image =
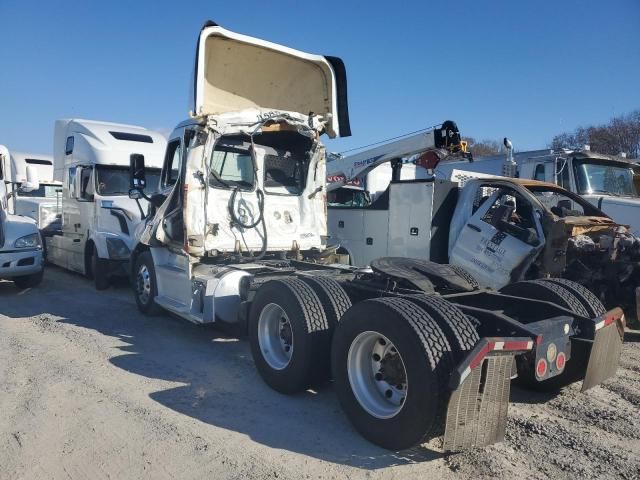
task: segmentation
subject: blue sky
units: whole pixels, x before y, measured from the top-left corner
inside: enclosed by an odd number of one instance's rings
[[[203,22],[209,18],[230,29],[307,51],[343,57],[348,69],[352,138],[326,141],[331,150],[340,151],[452,119],[456,121],[465,136],[499,139],[508,135],[519,150],[546,146],[554,134],[586,124],[605,122],[611,117],[640,107],[640,0],[455,1],[364,1],[360,2],[232,1],[62,1],[0,0],[0,64],[0,142],[15,150],[50,152],[55,118],[78,117],[131,123],[167,131],[187,116],[187,97],[196,37]]]

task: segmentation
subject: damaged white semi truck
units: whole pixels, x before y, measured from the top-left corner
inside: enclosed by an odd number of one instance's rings
[[[562,377],[572,363],[578,367],[586,389],[615,374],[621,347],[622,313],[618,308],[600,315],[580,315],[556,303],[480,289],[446,265],[411,259],[380,258],[367,270],[327,263],[331,252],[326,253],[325,149],[319,138],[323,133],[330,137],[350,135],[345,70],[341,59],[311,54],[232,32],[208,21],[197,41],[191,118],[178,126],[169,138],[161,176],[161,192],[150,197],[151,213],[136,233],[137,244],[132,251],[132,280],[137,306],[148,315],[164,309],[192,322],[235,324],[248,334],[256,367],[267,384],[281,393],[299,392],[332,378],[340,403],[354,426],[370,441],[389,449],[404,449],[444,433],[444,450],[455,450],[491,444],[504,438],[513,360],[517,356],[531,367],[531,381],[543,382]],[[460,150],[460,138],[444,127],[433,133],[431,150],[442,156]],[[131,198],[145,197],[145,159],[140,155],[131,156]],[[574,338],[588,338],[585,364],[574,361]]]

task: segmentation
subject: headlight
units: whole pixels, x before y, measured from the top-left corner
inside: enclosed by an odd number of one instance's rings
[[[127,259],[130,255],[130,251],[126,244],[121,239],[117,238],[107,238],[106,242],[109,258],[114,259]]]
[[[15,248],[33,248],[37,247],[41,245],[40,237],[39,233],[36,233],[21,237],[16,240],[14,244]]]

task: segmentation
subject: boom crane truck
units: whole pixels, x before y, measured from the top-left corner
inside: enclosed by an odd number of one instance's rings
[[[208,21],[197,40],[191,119],[178,125],[169,138],[161,176],[161,191],[150,197],[151,211],[136,233],[137,242],[132,252],[132,281],[137,307],[148,315],[164,309],[194,323],[234,324],[248,335],[255,366],[268,386],[282,393],[297,393],[332,378],[340,402],[351,422],[367,440],[393,450],[407,448],[444,433],[444,450],[458,450],[500,442],[504,435],[513,358],[524,356],[535,366],[535,380],[543,382],[560,376],[572,357],[571,338],[578,332],[596,332],[583,389],[595,385],[614,373],[619,355],[622,312],[614,309],[596,317],[578,315],[556,303],[474,288],[473,283],[447,266],[408,259],[381,258],[366,270],[326,263],[325,150],[319,136],[350,136],[344,64],[336,57],[313,55],[230,31]],[[455,132],[446,128],[429,135],[432,152],[442,155],[461,150],[460,143],[449,135]],[[131,155],[131,198],[141,198],[146,180],[143,156]]]

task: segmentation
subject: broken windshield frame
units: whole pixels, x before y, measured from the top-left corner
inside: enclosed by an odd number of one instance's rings
[[[608,216],[592,204],[581,197],[563,189],[544,186],[531,185],[526,187],[547,210],[560,217],[579,216],[587,216],[604,217],[608,218]]]

